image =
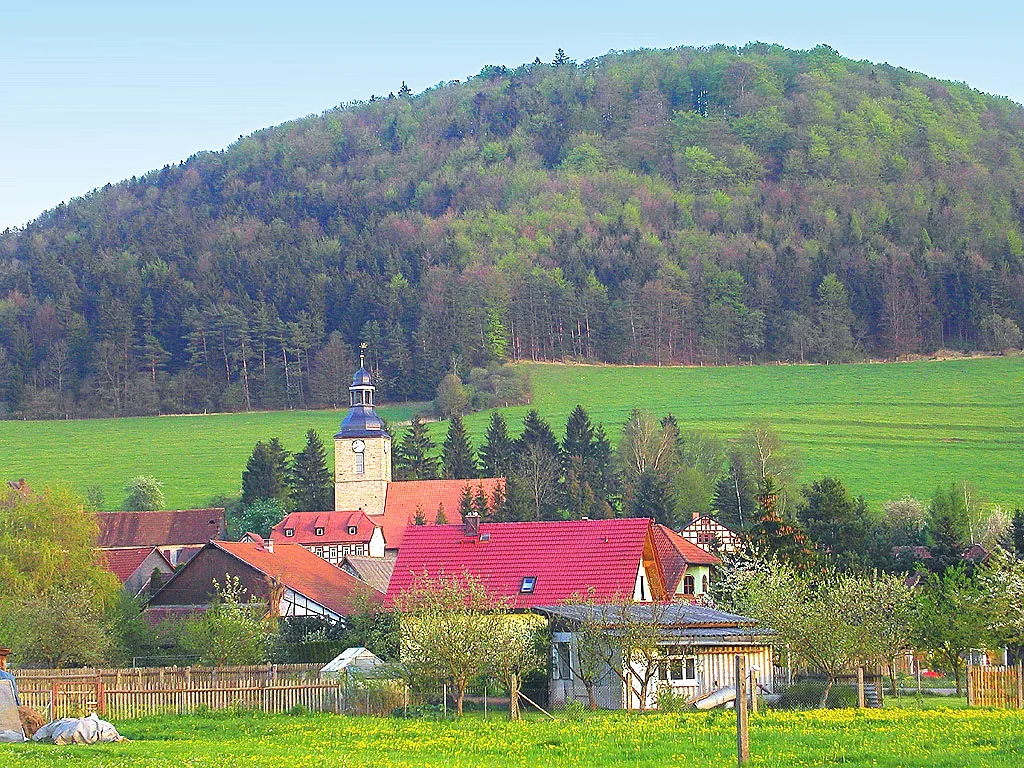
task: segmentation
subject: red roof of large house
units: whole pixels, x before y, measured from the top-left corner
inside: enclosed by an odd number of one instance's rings
[[[670,593],[674,593],[684,575],[688,564],[713,566],[721,563],[720,559],[690,542],[670,529],[660,524],[654,524],[654,538],[666,583],[666,587]]]
[[[345,615],[360,609],[359,598],[363,596],[368,597],[371,603],[379,602],[383,597],[381,593],[298,544],[274,544],[272,549],[255,542],[239,542],[213,541],[211,544],[277,581],[284,586],[301,594],[340,615]]]
[[[208,508],[187,510],[110,512],[97,513],[100,531],[98,545],[102,549],[186,545],[200,545],[212,540],[224,538],[226,533],[224,508]]]
[[[480,523],[479,535],[467,536],[463,525],[407,527],[385,600],[389,605],[412,585],[415,578],[424,574],[431,576],[468,574],[480,580],[492,595],[510,599],[513,609],[558,604],[575,596],[600,600],[631,598],[642,558],[654,562],[655,568],[648,569],[660,580],[650,519],[624,519],[505,523]],[[522,593],[525,577],[535,577],[532,593]],[[663,594],[663,584],[651,585],[656,594]]]
[[[108,550],[100,552],[100,560],[104,567],[115,575],[119,580],[123,584],[134,574],[150,554],[155,550],[162,559],[163,555],[154,547],[145,547],[125,548]]]
[[[443,505],[447,520],[451,523],[459,523],[459,507],[464,490],[468,485],[474,493],[481,487],[490,502],[497,487],[504,491],[505,478],[480,478],[475,479],[405,481],[389,482],[387,486],[384,515],[370,517],[374,522],[383,527],[386,547],[392,549],[402,547],[405,528],[414,524],[417,509],[421,509],[428,526],[434,525],[439,506]]]
[[[292,512],[271,529],[270,537],[275,542],[287,543],[291,542],[307,545],[326,543],[350,543],[369,542],[376,527],[380,527],[380,522],[374,522],[364,511],[328,511],[324,512]],[[294,530],[292,537],[285,534],[288,529]],[[316,535],[316,529],[323,529],[323,535]],[[352,526],[357,530],[353,535],[348,532]]]

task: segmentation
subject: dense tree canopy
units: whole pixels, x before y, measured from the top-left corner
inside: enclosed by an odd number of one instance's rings
[[[719,363],[744,359],[845,360],[857,355],[893,356],[935,349],[1019,345],[1024,303],[1024,110],[1010,101],[885,65],[846,60],[825,45],[803,52],[757,43],[746,46],[614,53],[582,63],[489,66],[465,82],[443,83],[418,95],[349,104],[256,133],[232,145],[100,190],[44,214],[25,228],[0,235],[0,409],[32,417],[291,407],[341,402],[337,378],[351,366],[350,349],[364,341],[383,397],[429,399],[445,374],[508,359],[582,359],[614,362]]]

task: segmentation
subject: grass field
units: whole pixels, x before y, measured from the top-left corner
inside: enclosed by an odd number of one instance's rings
[[[153,718],[116,724],[130,742],[92,746],[0,745],[0,762],[9,768],[55,766],[189,768],[266,768],[398,767],[538,766],[551,768],[633,766],[688,766],[711,768],[735,766],[735,718],[728,712],[674,714],[600,714],[577,721],[529,721],[517,723],[468,717],[463,720],[441,722],[320,715],[217,715]],[[751,766],[854,766],[954,768],[1016,768],[1024,751],[1024,714],[1013,711],[933,709],[844,710],[770,713],[750,718]]]
[[[620,426],[635,405],[660,414],[672,411],[684,430],[697,429],[725,437],[736,437],[754,420],[764,420],[801,454],[804,481],[832,473],[874,504],[909,494],[928,499],[937,485],[959,480],[973,481],[986,500],[1006,506],[1024,505],[1024,356],[890,364],[700,368],[524,365],[532,380],[534,406],[560,430],[572,406],[581,402],[616,440]],[[151,474],[163,480],[169,507],[201,506],[218,494],[237,493],[242,468],[255,441],[279,435],[290,450],[301,447],[305,430],[313,427],[328,441],[344,415],[338,411],[286,412],[63,422],[0,422],[0,478],[24,477],[37,486],[61,480],[80,488],[99,483],[106,489],[107,506],[114,509],[123,496],[122,486],[135,474]],[[481,412],[466,419],[472,436],[479,442],[490,414]],[[412,407],[383,408],[387,418],[397,422],[410,418]],[[514,430],[529,407],[506,409]],[[435,424],[435,438],[443,438],[444,424]]]

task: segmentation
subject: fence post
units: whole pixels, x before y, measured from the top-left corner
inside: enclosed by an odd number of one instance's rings
[[[966,682],[967,700],[968,706],[974,706],[975,704],[974,688],[972,680],[972,669],[969,663],[966,667]]]
[[[1024,662],[1018,660],[1016,671],[1016,685],[1017,707],[1019,709],[1024,709]]]
[[[442,698],[443,706],[443,715],[446,716],[447,714],[447,684],[445,681],[443,684],[443,700]]]
[[[758,691],[759,687],[757,670],[752,667],[750,674],[750,710],[752,714],[757,714],[759,705],[758,700]]]
[[[745,657],[738,653],[735,657],[735,705],[737,721],[737,753],[738,765],[743,766],[749,762],[749,742],[747,702],[747,688],[746,681],[747,667]]]
[[[485,680],[483,693],[484,701],[483,699],[484,709],[484,719],[486,720],[488,716],[488,700],[487,702],[488,686],[487,681]]]
[[[857,667],[857,684],[858,708],[866,708],[865,682],[864,671],[863,667]]]

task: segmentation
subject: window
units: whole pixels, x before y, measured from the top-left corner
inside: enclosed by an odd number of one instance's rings
[[[552,671],[553,679],[560,680],[571,680],[570,649],[570,644],[567,642],[555,642],[552,646]]]
[[[702,577],[702,592],[706,594],[709,590],[709,578],[707,574]]]
[[[692,575],[688,575],[684,577],[683,584],[683,593],[687,595],[693,595],[695,592],[695,580]]]
[[[658,675],[660,681],[667,682],[675,682],[692,683],[697,680],[697,661],[695,657],[669,657],[662,660],[659,666]],[[681,649],[669,647],[664,650],[670,653]]]
[[[348,535],[357,535],[358,531],[357,526],[348,526],[347,531]]]
[[[520,593],[525,594],[532,594],[535,588],[537,577],[533,576],[527,576],[522,579],[520,590]]]
[[[286,537],[294,537],[295,532],[294,528],[285,528],[284,531]]]
[[[358,475],[361,475],[365,473],[365,457],[363,453],[353,453],[354,473]]]
[[[323,536],[326,530],[322,527],[318,527],[316,528],[315,529],[315,535],[319,536]]]

